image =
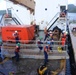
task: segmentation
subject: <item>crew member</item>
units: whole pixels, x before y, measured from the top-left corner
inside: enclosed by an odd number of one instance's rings
[[[14,35],[16,42],[16,44],[19,43],[19,35],[17,31],[15,31]]]
[[[17,63],[19,60],[19,55],[20,47],[20,43],[17,43],[15,50],[15,55],[14,58],[15,56]]]
[[[45,57],[44,62],[45,66],[46,65],[48,61],[48,49],[49,51],[48,46],[45,46],[44,49],[44,59]]]
[[[45,35],[44,42],[46,40],[49,35],[46,27],[44,30]]]
[[[43,39],[41,38],[40,37],[37,43],[38,47],[40,51],[41,52],[43,48],[42,44],[44,43],[41,41]]]
[[[62,47],[63,45],[62,49],[63,51],[66,40],[66,35],[65,31],[62,35],[61,41],[62,43]]]

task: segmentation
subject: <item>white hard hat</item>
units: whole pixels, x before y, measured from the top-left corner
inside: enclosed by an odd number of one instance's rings
[[[68,34],[68,32],[66,30],[66,34]]]
[[[48,32],[51,34],[52,34],[52,31]]]
[[[14,32],[17,33],[17,31]]]
[[[65,33],[65,31],[62,32]]]

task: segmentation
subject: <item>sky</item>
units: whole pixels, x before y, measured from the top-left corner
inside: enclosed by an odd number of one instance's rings
[[[6,2],[4,0],[0,0],[0,10],[5,10],[6,8]]]
[[[68,0],[68,4],[72,4],[76,5],[76,0]]]

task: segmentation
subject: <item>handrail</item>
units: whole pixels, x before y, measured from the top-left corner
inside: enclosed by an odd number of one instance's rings
[[[52,21],[59,13],[58,11],[56,14],[52,19],[47,25],[48,26]]]
[[[37,44],[38,40],[19,40],[22,44]],[[47,43],[48,42],[54,43],[54,45],[57,44],[60,46],[62,43],[62,42],[66,42],[65,41],[41,41],[42,43],[46,45]],[[4,42],[8,44],[10,42],[14,42],[10,44],[15,44],[15,40],[6,40],[8,41]],[[30,41],[32,43],[29,43]],[[23,43],[23,42],[24,42],[25,43]],[[65,45],[66,45],[66,44],[65,43]],[[27,42],[28,42],[28,43],[27,43]]]
[[[19,21],[14,17],[12,17],[12,18],[17,25],[21,25]]]
[[[27,46],[27,49],[38,48],[38,46],[42,46],[43,47],[49,45],[47,43],[43,42],[43,44],[38,44],[35,40],[34,43],[30,44],[25,44],[27,43],[21,44],[23,43],[20,44],[21,48],[22,49],[26,49]],[[52,44],[49,46],[53,48],[53,50],[58,50],[58,48],[61,49],[63,48],[63,51],[67,51],[67,45],[66,44],[62,45],[62,43],[61,45],[62,41],[54,41],[53,44]],[[12,44],[8,43],[3,43],[3,47],[4,45],[6,49],[9,48],[11,49],[15,47],[16,45],[16,43],[10,43]],[[63,42],[64,42],[64,41],[63,40]],[[7,47],[6,48],[6,46],[7,46]]]
[[[15,15],[20,21],[22,25],[23,23],[17,15],[15,13]]]
[[[13,16],[19,20],[22,25],[23,23],[18,16],[14,13]]]
[[[58,17],[51,25],[47,30],[49,30],[58,19]]]
[[[18,25],[18,24],[14,19],[12,16],[12,20]]]
[[[26,47],[24,46],[29,46],[27,47],[31,46],[30,47],[34,46],[32,47],[39,46],[47,46],[49,44],[21,44],[19,45]],[[8,46],[11,47],[9,46],[14,47],[17,45],[15,44],[3,43],[3,46]],[[49,45],[52,47],[59,47],[57,46],[62,47],[66,46],[67,48],[67,45],[59,45],[53,44],[55,45]]]
[[[51,21],[47,24],[47,30],[49,30],[54,24],[58,19],[59,18],[59,12],[56,13],[56,15],[51,19]],[[52,23],[50,24],[50,23]],[[50,25],[50,26],[49,26]]]
[[[20,40],[21,42],[26,41],[27,42],[28,41],[37,42],[39,40]],[[16,41],[14,40],[8,40],[5,42],[12,41]],[[51,41],[54,42],[58,42],[58,43],[63,41]],[[47,41],[45,41],[43,40],[41,41],[45,43],[45,42],[49,42]]]
[[[3,18],[5,14],[3,14],[1,19],[0,22],[1,23]]]

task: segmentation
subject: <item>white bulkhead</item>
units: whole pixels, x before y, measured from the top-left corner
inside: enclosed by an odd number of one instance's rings
[[[40,30],[44,30],[44,29],[47,25],[54,17],[59,11],[60,13],[60,8],[61,6],[65,6],[65,7],[67,11],[67,8],[68,0],[34,0],[36,1],[35,12],[36,24],[39,25]]]
[[[67,11],[67,8],[68,0],[34,0],[35,2],[35,9],[34,13],[36,14],[31,13],[29,9],[28,8],[18,4],[14,4],[14,3],[8,0],[6,0],[6,6],[7,10],[11,10],[12,14],[12,17],[15,17],[22,25],[25,24],[23,25],[27,25],[31,24],[32,21],[35,21],[37,25],[39,25],[40,30],[44,30],[44,29],[53,18],[54,18],[54,21],[59,15],[59,13],[56,17],[55,15],[61,11],[61,7],[64,7]],[[22,1],[23,1],[25,0],[20,0]],[[15,0],[18,1],[19,1],[19,0]],[[31,0],[27,0],[29,1]]]
[[[15,17],[23,26],[23,24],[26,25],[30,24],[30,23],[33,19],[33,14],[30,14],[30,10],[27,9],[27,7],[22,6],[18,4],[15,4],[9,1],[7,1],[6,4],[7,10],[11,10],[12,14],[12,17]]]

